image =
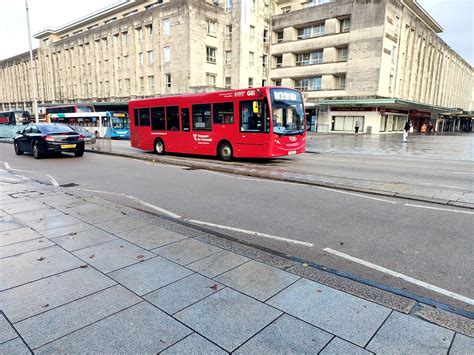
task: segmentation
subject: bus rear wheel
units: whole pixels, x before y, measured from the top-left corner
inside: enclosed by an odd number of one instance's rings
[[[229,144],[231,143],[224,142],[220,144],[218,150],[218,155],[221,160],[226,161],[231,161],[233,157],[233,150],[231,145]]]
[[[161,139],[157,139],[155,142],[154,148],[154,152],[159,155],[163,155],[165,152],[165,147],[164,143]]]

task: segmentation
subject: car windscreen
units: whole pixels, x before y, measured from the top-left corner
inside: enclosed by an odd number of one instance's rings
[[[39,126],[40,130],[45,133],[51,134],[56,133],[70,133],[70,132],[74,133],[74,130],[68,126],[59,124],[53,124],[51,125],[43,125]]]

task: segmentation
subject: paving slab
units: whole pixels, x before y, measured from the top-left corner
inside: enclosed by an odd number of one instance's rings
[[[40,234],[28,227],[20,228],[11,230],[0,232],[0,246],[4,246],[12,244],[26,241],[31,240],[42,237]]]
[[[193,272],[177,264],[158,256],[153,258],[113,272],[108,275],[110,277],[134,292],[139,295],[143,295],[183,278],[192,274]]]
[[[173,314],[193,304],[223,288],[221,284],[198,274],[194,274],[184,278],[165,287],[159,289],[144,296],[145,299],[156,306],[169,314]]]
[[[196,333],[193,333],[169,348],[159,354],[164,355],[180,355],[184,354],[195,355],[218,355],[229,354],[225,351]]]
[[[193,332],[192,331],[147,302],[143,302],[75,332],[37,349],[36,353],[40,354],[63,353],[111,353],[138,354],[151,353],[155,354],[165,349]]]
[[[17,213],[14,214],[14,217],[23,222],[28,223],[34,221],[40,220],[48,217],[59,216],[64,216],[66,215],[62,212],[54,208],[50,208],[46,206],[45,207],[44,204],[42,209],[38,209],[25,212]]]
[[[240,255],[224,250],[218,253],[197,261],[188,265],[187,267],[208,277],[212,278],[230,270],[245,263],[249,261],[250,259]]]
[[[0,269],[2,272],[0,275],[0,291],[17,286],[46,277],[76,268],[84,264],[81,260],[75,257],[57,246],[46,248],[2,259],[0,259]]]
[[[281,312],[238,292],[225,287],[224,289],[177,313],[175,317],[213,342],[228,351],[232,351],[249,339],[282,314]]]
[[[85,268],[79,268],[43,279],[14,288],[6,291],[0,292],[0,304],[7,317],[14,323],[43,312],[112,286],[116,284],[113,280],[90,267]]]
[[[116,219],[107,222],[95,223],[97,227],[106,231],[114,234],[119,232],[126,231],[134,229],[148,225],[149,223],[143,220],[127,217]]]
[[[234,352],[234,354],[260,354],[264,355],[283,354],[314,354],[319,352],[334,336],[311,325],[286,314],[284,314]]]
[[[100,244],[75,251],[72,253],[104,273],[108,273],[115,270],[140,262],[155,256],[155,255],[145,250],[123,240],[112,240],[112,241]]]
[[[116,285],[88,296],[17,323],[14,325],[22,337],[33,350],[43,345],[109,316],[142,301],[140,297],[137,296],[130,291],[119,285]]]
[[[50,229],[42,231],[41,232],[42,235],[48,238],[55,238],[63,236],[71,235],[80,232],[92,229],[95,227],[91,225],[81,221],[80,222],[75,224],[69,225],[62,227]]]
[[[474,351],[474,338],[459,334],[456,334],[449,353],[451,355],[457,355],[472,354]]]
[[[4,343],[17,337],[19,336],[12,326],[8,321],[4,315],[4,314],[0,313],[0,344]]]
[[[31,352],[25,344],[20,338],[16,338],[0,345],[0,354],[13,354],[18,355],[27,354],[31,354]]]
[[[318,354],[323,355],[337,355],[341,354],[362,355],[368,355],[372,354],[372,353],[364,349],[346,341],[335,336],[332,341]]]
[[[152,250],[153,252],[158,254],[166,258],[176,262],[182,265],[186,265],[203,258],[216,253],[223,250],[219,248],[193,239],[185,239],[169,245]]]
[[[159,227],[155,225],[149,225],[135,229],[114,233],[123,239],[127,240],[146,249],[152,249],[182,240],[188,238],[188,237],[178,233]]]
[[[271,266],[258,262],[252,260],[217,277],[216,280],[222,283],[261,301],[265,301],[283,289],[299,279],[299,277]]]
[[[305,279],[301,279],[274,297],[270,299],[267,303],[283,311],[352,342],[360,346],[364,347],[391,312],[390,308],[383,307],[359,298]]]
[[[1,209],[10,214],[15,214],[30,211],[39,210],[43,210],[47,208],[44,204],[38,201],[33,201],[15,200],[15,202],[0,206],[0,210]]]
[[[12,218],[11,216],[8,216],[4,217],[0,217],[0,232],[8,231],[19,228],[25,227],[25,225],[21,222]]]
[[[61,215],[59,216],[55,216],[45,217],[41,219],[32,221],[26,221],[25,223],[35,230],[40,231],[57,228],[69,225],[71,225],[81,222],[78,219],[69,215]]]
[[[399,354],[403,353],[408,354],[446,354],[453,338],[454,332],[419,319],[409,315],[405,315],[398,312],[393,312],[367,346],[366,349],[377,353],[383,352],[385,354]]]
[[[89,229],[85,231],[78,232],[74,234],[56,238],[52,239],[55,243],[59,245],[65,249],[69,251],[74,251],[118,239],[116,237],[106,232],[92,226],[93,229]]]
[[[35,239],[5,246],[0,247],[0,259],[32,251],[49,247],[56,245],[45,238],[38,238],[40,239]]]

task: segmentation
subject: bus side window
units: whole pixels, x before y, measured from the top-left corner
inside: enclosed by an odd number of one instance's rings
[[[182,131],[190,131],[189,111],[189,109],[187,108],[182,108],[181,111],[182,127]]]
[[[233,104],[234,103],[231,102],[227,103],[218,103],[213,105],[213,109],[214,121],[215,124],[233,124],[234,122],[234,109]]]
[[[177,106],[171,106],[166,108],[167,126],[167,130],[170,131],[179,131],[179,107]]]
[[[211,106],[211,104],[199,104],[194,106],[193,104],[192,109],[193,131],[211,131],[212,129]]]
[[[240,102],[240,131],[245,132],[245,131],[256,132],[269,132],[269,126],[270,128],[269,119],[269,111],[267,102],[264,98],[264,100],[252,101],[244,101]]]
[[[138,109],[134,109],[134,125],[136,126],[140,126],[139,122],[139,118]]]
[[[152,130],[157,131],[163,131],[166,129],[165,120],[165,111],[164,107],[155,107],[151,109],[152,121]]]
[[[139,109],[139,116],[140,126],[150,126],[150,112],[149,108],[141,108],[143,109]]]

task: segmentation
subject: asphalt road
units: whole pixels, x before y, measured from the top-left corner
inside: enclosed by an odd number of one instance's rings
[[[157,211],[121,194],[133,196],[145,202],[179,215],[184,219],[190,219],[267,234],[267,237],[215,228],[221,232],[238,237],[243,240],[371,280],[411,292],[472,311],[472,307],[456,299],[378,271],[361,263],[365,261],[468,298],[474,298],[473,278],[473,246],[474,214],[471,210],[419,203],[407,200],[352,193],[309,186],[228,175],[202,170],[195,170],[130,159],[91,154],[87,154],[82,158],[64,157],[35,160],[29,155],[15,156],[11,145],[1,144],[0,161],[5,162],[13,169],[29,170],[16,173],[48,182],[55,181],[59,184],[78,183],[76,188],[106,192],[98,193],[101,197],[122,203]],[[322,156],[303,155],[297,161],[310,163],[316,157]],[[287,237],[288,241],[272,239],[268,236]],[[330,250],[346,254],[342,256],[332,254]],[[290,160],[285,163],[292,167],[296,160]],[[360,163],[362,169],[370,169],[367,164]],[[361,260],[348,260],[347,255]]]

